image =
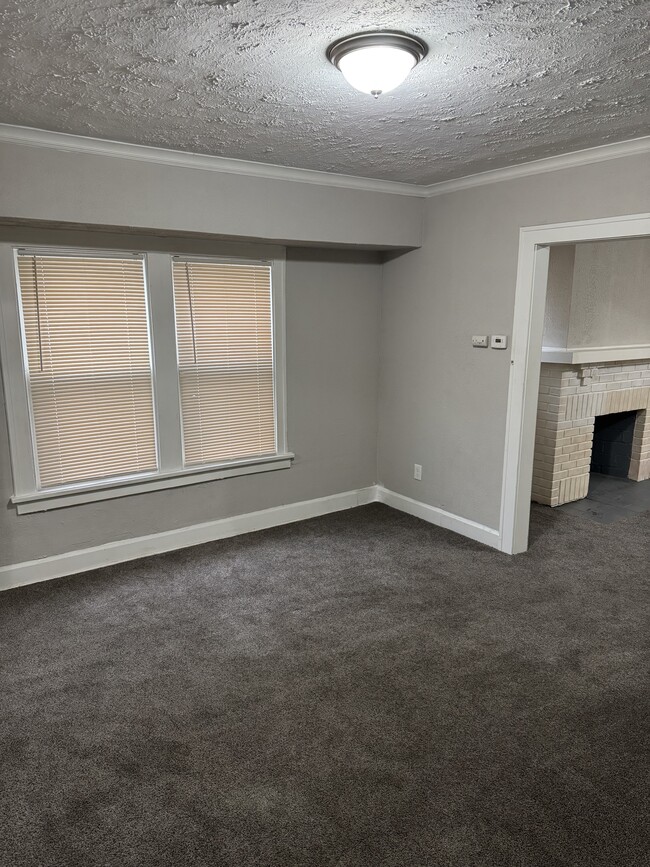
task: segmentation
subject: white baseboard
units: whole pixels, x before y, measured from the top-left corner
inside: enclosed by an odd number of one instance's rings
[[[316,499],[294,503],[150,535],[118,541],[40,559],[0,567],[0,590],[48,580],[165,552],[303,520],[377,501],[495,548],[500,548],[500,536],[498,531],[375,485]]]
[[[435,525],[452,531],[494,548],[501,550],[501,537],[499,531],[433,506],[421,502],[386,489],[381,486],[377,486],[377,500],[391,507],[415,516]]]
[[[377,497],[377,486],[370,487],[341,493],[321,498],[289,504],[254,512],[136,538],[123,540],[31,561],[0,567],[0,590],[48,580],[173,550],[298,521],[366,504],[375,501]]]

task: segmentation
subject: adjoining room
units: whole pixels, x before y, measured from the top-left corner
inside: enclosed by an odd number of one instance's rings
[[[650,510],[650,350],[646,342],[650,317],[650,237],[551,247],[550,252],[532,487],[532,501],[564,509],[564,513],[582,514],[607,523]]]

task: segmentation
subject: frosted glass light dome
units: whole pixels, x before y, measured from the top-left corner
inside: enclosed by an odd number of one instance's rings
[[[350,51],[339,62],[339,68],[348,82],[359,91],[377,96],[391,91],[402,83],[416,63],[416,58],[409,52],[399,48],[391,46],[375,45]]]
[[[328,58],[342,73],[348,82],[359,91],[375,96],[391,91],[401,84],[415,65],[426,55],[427,49],[425,43],[415,37],[392,31],[382,31],[354,35],[338,40],[329,47],[327,53]]]

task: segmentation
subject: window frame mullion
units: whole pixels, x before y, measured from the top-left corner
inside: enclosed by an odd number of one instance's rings
[[[148,252],[146,256],[146,281],[149,312],[156,432],[158,450],[159,472],[163,474],[183,469],[181,405],[179,389],[175,313],[171,257],[168,253]]]
[[[275,414],[276,438],[276,449],[279,455],[288,451],[287,417],[286,347],[286,301],[285,294],[286,272],[286,255],[284,249],[276,254],[271,264],[272,341],[273,345],[274,406]]]

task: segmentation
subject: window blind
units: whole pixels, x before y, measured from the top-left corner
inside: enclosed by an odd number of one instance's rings
[[[18,254],[17,258],[28,377],[40,488],[50,488],[75,482],[135,474],[157,469],[157,459],[152,390],[152,374],[143,258],[139,257],[112,258]]]
[[[271,292],[271,267],[264,264],[235,264],[175,259],[173,269],[184,457],[185,465],[207,464],[238,458],[276,453]]]

